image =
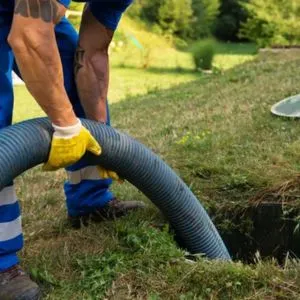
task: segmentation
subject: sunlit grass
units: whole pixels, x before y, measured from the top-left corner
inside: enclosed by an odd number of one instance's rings
[[[148,93],[173,87],[183,83],[191,82],[203,78],[202,74],[194,71],[193,61],[190,53],[186,52],[182,52],[168,46],[167,44],[163,43],[165,48],[154,47],[150,49],[149,57],[145,57],[146,54],[137,49],[132,49],[131,45],[112,52],[111,57],[110,87],[108,98],[110,103],[115,103],[125,99],[129,99],[138,95],[144,95]],[[214,67],[223,71],[255,58],[255,47],[251,44],[218,44],[217,54],[214,61]],[[30,97],[24,86],[17,86],[15,89],[15,101],[14,120],[15,122],[34,117],[44,115],[32,97]],[[143,67],[146,63],[147,67]]]

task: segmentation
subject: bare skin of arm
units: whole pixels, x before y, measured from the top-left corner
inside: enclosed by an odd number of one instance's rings
[[[79,95],[83,107],[86,114],[87,118],[100,122],[107,122],[107,116],[106,105],[109,81],[109,63],[108,48],[115,32],[107,28],[97,21],[87,6],[84,11],[80,31],[79,44],[76,53],[74,69],[75,67],[75,77]]]
[[[55,25],[65,13],[65,8],[55,0],[16,0],[13,23],[9,36],[8,41],[14,52],[20,71],[28,89],[39,104],[54,124],[62,127],[74,125],[78,122],[64,87],[63,72],[60,58],[56,42],[54,30]]]

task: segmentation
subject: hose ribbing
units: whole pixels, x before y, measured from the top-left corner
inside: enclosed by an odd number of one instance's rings
[[[89,154],[84,157],[92,164],[97,164],[114,171],[134,185],[148,197],[162,212],[168,219],[176,234],[190,253],[204,253],[208,258],[231,260],[228,252],[215,227],[201,204],[182,180],[156,155],[140,143],[126,135],[121,133],[114,129],[89,120],[82,120],[83,124],[90,130],[102,147],[103,153],[98,157]],[[16,124],[0,131],[0,190],[23,172],[47,160],[51,143],[52,127],[47,118],[40,118]]]

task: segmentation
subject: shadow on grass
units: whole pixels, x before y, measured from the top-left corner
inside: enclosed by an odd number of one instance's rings
[[[154,67],[142,68],[137,66],[129,65],[115,65],[116,68],[131,70],[139,70],[144,71],[149,73],[160,74],[184,74],[199,75],[202,73],[197,72],[193,69],[189,68],[177,67]]]
[[[257,54],[259,49],[257,45],[253,43],[247,43],[243,42],[239,43],[233,43],[227,42],[229,43],[223,42],[217,42],[215,45],[215,50],[217,55],[253,55]],[[177,48],[177,50],[185,53],[189,53],[191,52],[192,44],[188,47],[183,49]]]
[[[258,48],[256,44],[250,43],[242,43],[238,44],[228,43],[217,43],[215,51],[216,50],[216,55],[254,55],[258,53]]]
[[[148,71],[146,72],[157,74],[188,74],[201,76],[202,74],[199,72],[194,71],[196,70],[191,69],[178,67],[172,68],[165,68],[151,67],[145,70]]]
[[[237,65],[230,69],[219,72],[217,71],[212,74],[207,74],[194,71],[196,70],[185,68],[166,68],[151,67],[147,69],[142,69],[135,66],[119,66],[119,68],[137,70],[139,69],[150,73],[157,74],[194,74],[196,79],[189,82],[185,82],[176,84],[176,89],[178,90],[182,89],[185,90],[193,86],[197,82],[198,87],[208,83],[212,80],[221,79],[227,82],[228,84],[242,82],[255,78],[257,76],[256,72],[252,72],[251,66],[255,66],[257,63],[257,61],[254,60],[250,61],[245,61],[244,63]],[[138,102],[140,106],[142,102],[153,102],[153,98],[147,98],[147,94],[151,94],[156,93],[159,95],[161,93],[165,94],[169,91],[174,91],[174,85],[165,89],[156,89],[155,87],[146,94],[144,95],[139,95],[131,96],[119,102],[113,103],[109,106],[113,108],[113,109],[124,108],[124,102],[131,108],[138,104]],[[169,102],[169,100],[161,99],[161,103],[165,102],[163,101]]]

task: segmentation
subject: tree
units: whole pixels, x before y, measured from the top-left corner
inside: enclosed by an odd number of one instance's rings
[[[150,0],[135,0],[133,4],[133,5],[130,6],[128,10],[128,14],[132,17],[137,17],[151,24],[154,23],[158,23],[159,18],[158,16],[158,12],[161,5],[163,4],[165,0],[154,0],[148,1]]]
[[[249,1],[247,0],[221,0],[220,14],[217,20],[215,32],[216,37],[222,40],[229,41],[235,41],[239,39],[238,34],[240,30],[242,23],[246,21],[247,17],[247,10],[243,7],[242,3]]]
[[[209,36],[215,24],[216,18],[219,12],[220,0],[140,0],[135,0],[134,5],[129,10],[129,14],[133,17],[138,17],[147,22],[153,25],[156,24],[160,26],[164,32],[174,35],[184,39],[196,39]]]
[[[179,36],[184,38],[188,36],[189,34],[191,22],[191,18],[193,14],[192,8],[192,4],[191,0],[164,0],[162,5],[159,7],[158,14],[159,24],[162,29],[172,34],[175,34]]]
[[[259,46],[286,45],[286,46],[298,44],[300,43],[300,28],[299,24],[300,12],[300,0],[249,0],[249,3],[243,4],[248,12],[249,16],[247,20],[243,25],[241,31],[241,36],[256,42]]]
[[[220,0],[193,0],[192,3],[193,14],[194,16],[192,24],[193,31],[192,33],[192,37],[196,39],[201,37],[205,37],[211,34],[212,31],[215,25],[215,22],[217,17],[219,13],[220,4]]]

